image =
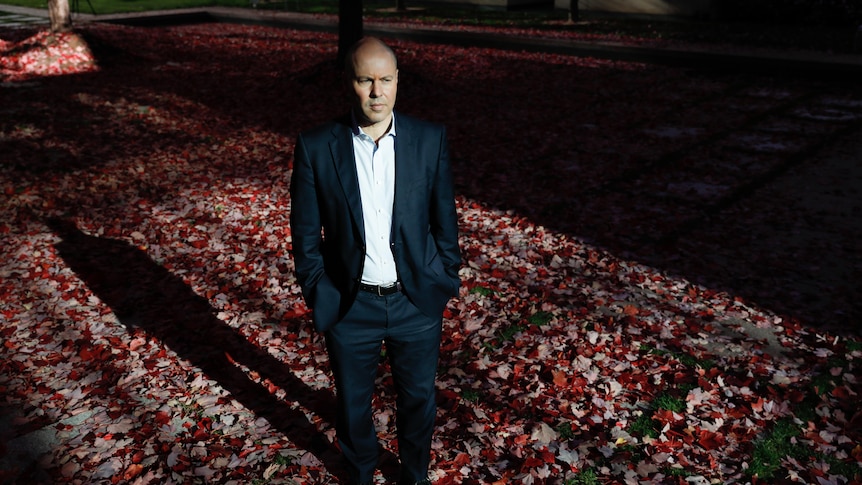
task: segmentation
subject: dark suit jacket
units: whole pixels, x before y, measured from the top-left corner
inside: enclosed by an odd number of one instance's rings
[[[352,139],[351,120],[349,116],[299,135],[295,149],[293,172],[291,179],[291,235],[297,278],[308,306],[312,309],[315,326],[319,331],[325,331],[342,318],[354,301],[362,274],[366,248],[362,209]],[[440,318],[448,300],[457,294],[460,283],[458,272],[461,263],[458,242],[458,228],[445,127],[395,113],[395,194],[390,244],[404,293],[424,314]]]

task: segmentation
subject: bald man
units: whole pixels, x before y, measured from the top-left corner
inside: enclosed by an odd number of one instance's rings
[[[401,470],[399,484],[427,484],[431,442],[436,417],[435,384],[444,309],[449,299],[458,294],[460,258],[457,220],[445,127],[394,112],[399,77],[396,56],[392,49],[377,38],[363,38],[346,55],[345,74],[351,101],[351,111],[342,118],[301,134],[297,140],[291,184],[291,232],[297,277],[317,330],[324,333],[336,388],[338,407],[336,428],[339,445],[347,462],[351,484],[371,484],[379,458],[379,444],[373,421],[372,400],[383,348],[389,361],[396,390],[396,426]]]

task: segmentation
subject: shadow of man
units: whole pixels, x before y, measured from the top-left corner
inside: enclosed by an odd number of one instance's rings
[[[294,409],[277,398],[261,385],[252,381],[236,364],[242,364],[286,391],[286,401],[297,402],[330,423],[334,423],[334,396],[328,390],[313,390],[293,374],[289,367],[250,342],[228,325],[214,316],[214,309],[178,277],[154,262],[142,251],[124,242],[85,235],[72,222],[54,219],[47,224],[63,240],[54,246],[64,261],[113,312],[130,332],[137,328],[158,339],[182,358],[199,368],[257,416],[264,418],[298,447],[310,451],[319,459],[330,473],[340,477],[344,472],[339,452],[308,419],[301,409]]]

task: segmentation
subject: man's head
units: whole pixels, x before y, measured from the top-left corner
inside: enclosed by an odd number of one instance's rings
[[[391,48],[377,38],[365,37],[356,43],[347,54],[345,69],[355,115],[360,126],[384,131],[389,126],[397,94],[398,72],[396,57]]]

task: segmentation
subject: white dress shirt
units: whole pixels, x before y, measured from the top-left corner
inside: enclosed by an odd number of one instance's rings
[[[390,243],[395,186],[395,121],[394,114],[389,130],[377,143],[354,122],[353,142],[363,215],[366,244],[366,254],[362,277],[363,283],[385,286],[397,282],[397,273]]]

